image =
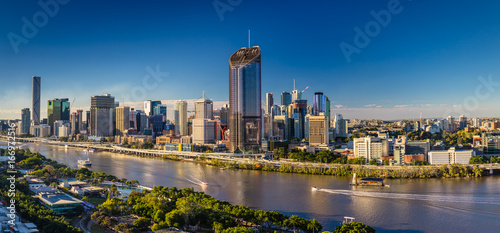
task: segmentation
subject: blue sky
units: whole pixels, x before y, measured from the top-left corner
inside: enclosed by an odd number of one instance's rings
[[[31,75],[42,76],[42,117],[46,117],[46,101],[55,98],[76,98],[74,107],[89,108],[90,96],[107,93],[134,106],[147,99],[171,100],[200,98],[203,91],[219,105],[228,100],[228,59],[233,52],[248,45],[247,37],[248,29],[252,30],[251,43],[262,48],[262,94],[273,92],[277,102],[282,91],[292,91],[294,78],[299,90],[311,85],[302,97],[311,100],[314,91],[323,91],[332,101],[332,113],[342,113],[345,118],[378,119],[417,118],[422,110],[424,117],[442,117],[448,115],[461,115],[487,117],[500,116],[498,100],[500,96],[500,85],[483,83],[478,77],[491,78],[492,82],[500,82],[500,20],[498,16],[500,2],[494,1],[469,2],[445,1],[292,1],[223,0],[211,1],[72,1],[60,6],[57,12],[39,24],[38,32],[19,45],[17,54],[9,39],[9,33],[23,36],[23,17],[32,22],[43,10],[36,0],[2,1],[0,9],[0,119],[20,118],[20,108],[31,107]],[[370,12],[388,11],[397,5],[398,13],[390,13],[391,20],[377,31],[373,26],[369,43],[351,55],[349,63],[339,46],[342,42],[355,46],[356,26],[366,33],[365,26],[377,22]],[[143,84],[144,77],[149,75],[148,68],[169,74],[156,79],[150,78]],[[146,95],[133,94],[132,89],[148,91]],[[216,10],[214,2],[228,10]]]

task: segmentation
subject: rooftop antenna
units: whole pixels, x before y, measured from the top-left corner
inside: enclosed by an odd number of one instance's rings
[[[295,79],[292,81],[294,81],[293,84],[293,90],[296,90],[295,85]]]
[[[250,34],[251,36],[250,32],[250,28],[248,31],[248,48],[250,48]]]
[[[205,91],[201,92],[203,93],[202,96],[203,99],[205,99]]]

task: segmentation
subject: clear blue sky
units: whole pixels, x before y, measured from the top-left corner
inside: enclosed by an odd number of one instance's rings
[[[390,22],[371,38],[369,43],[347,61],[340,48],[342,41],[354,46],[355,26],[363,30],[375,18],[369,13],[388,9],[388,1],[272,1],[242,0],[239,5],[230,6],[227,0],[217,0],[231,8],[220,15],[211,1],[71,1],[60,8],[34,36],[18,46],[17,54],[7,36],[12,33],[22,36],[23,16],[33,23],[33,16],[44,9],[34,0],[2,1],[0,9],[0,119],[20,118],[20,108],[31,107],[31,75],[42,76],[42,118],[46,118],[46,100],[56,98],[76,98],[75,107],[89,108],[91,95],[110,93],[120,101],[126,101],[198,99],[203,91],[215,101],[228,101],[228,59],[233,52],[248,45],[247,30],[252,30],[252,45],[259,45],[262,50],[262,93],[273,92],[277,102],[282,91],[292,91],[294,78],[298,89],[311,85],[303,96],[311,101],[314,91],[323,91],[332,101],[332,112],[344,114],[345,118],[384,119],[417,118],[421,109],[425,117],[441,117],[445,115],[500,116],[500,85],[480,89],[480,97],[474,91],[482,85],[477,76],[490,77],[496,82],[500,82],[500,1],[467,2],[463,1],[400,1],[399,13],[391,15]],[[148,74],[147,67],[157,69],[169,74],[143,98],[130,98],[132,88],[143,87],[142,80]],[[459,108],[464,102],[470,106],[463,111]]]

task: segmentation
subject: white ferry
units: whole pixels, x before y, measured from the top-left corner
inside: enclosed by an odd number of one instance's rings
[[[88,159],[84,160],[78,160],[78,164],[84,166],[91,166],[92,164],[92,162]]]

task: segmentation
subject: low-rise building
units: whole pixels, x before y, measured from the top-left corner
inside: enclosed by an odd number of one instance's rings
[[[60,192],[56,192],[58,193],[40,193],[34,197],[40,201],[42,205],[60,215],[62,214],[66,214],[68,210],[72,210],[82,203],[82,201],[70,196],[70,195]]]
[[[429,152],[429,163],[433,165],[448,164],[458,163],[459,164],[468,164],[471,157],[476,155],[475,151],[473,150],[463,150],[457,151],[454,146],[448,150],[438,151],[433,151]]]

